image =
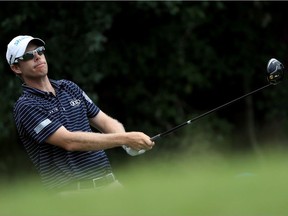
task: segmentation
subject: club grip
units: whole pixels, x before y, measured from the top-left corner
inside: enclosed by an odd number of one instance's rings
[[[160,138],[161,136],[161,134],[158,134],[150,138],[151,141],[154,141]]]

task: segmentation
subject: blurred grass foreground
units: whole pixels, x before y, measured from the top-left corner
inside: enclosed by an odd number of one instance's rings
[[[83,216],[105,215],[118,216],[147,216],[154,216],[211,215],[237,215],[241,216],[256,215],[288,215],[288,207],[287,203],[288,191],[287,183],[288,179],[288,158],[285,152],[265,154],[261,157],[249,155],[242,155],[225,157],[217,155],[197,156],[189,157],[182,155],[178,158],[150,161],[127,166],[119,172],[118,177],[124,185],[124,189],[104,191],[96,191],[92,193],[64,196],[48,194],[42,191],[39,182],[30,178],[0,186],[0,216],[31,216],[35,215],[48,216],[72,216],[76,215]]]

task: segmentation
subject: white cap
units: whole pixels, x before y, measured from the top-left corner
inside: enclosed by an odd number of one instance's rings
[[[34,40],[37,45],[39,45],[38,44],[42,46],[46,44],[45,43],[42,39],[33,37],[28,35],[21,35],[16,37],[11,40],[7,47],[6,58],[9,65],[15,63],[15,59],[22,56],[24,54],[28,44],[33,40]]]

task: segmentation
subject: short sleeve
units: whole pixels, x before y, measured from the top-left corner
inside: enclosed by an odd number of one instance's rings
[[[14,116],[16,123],[19,134],[20,132],[20,137],[22,135],[28,136],[33,140],[39,143],[43,142],[52,134],[59,128],[63,125],[55,119],[51,119],[45,110],[38,106],[24,104],[18,103],[17,106],[14,111]]]

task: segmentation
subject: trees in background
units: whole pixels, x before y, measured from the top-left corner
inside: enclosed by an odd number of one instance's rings
[[[15,35],[27,34],[39,37],[45,40],[49,67],[49,77],[55,79],[70,79],[78,83],[101,108],[125,124],[128,130],[141,130],[152,135],[166,130],[195,116],[247,93],[266,84],[266,65],[273,56],[286,65],[287,41],[287,22],[284,2],[193,2],[169,1],[165,2],[134,1],[130,2],[1,2],[0,24],[1,34],[1,58],[0,62],[2,102],[0,109],[1,155],[5,158],[18,148],[15,127],[12,117],[12,107],[21,92],[20,81],[12,74],[5,59],[6,46]],[[286,139],[287,119],[287,87],[282,83],[230,106],[196,123],[188,129],[177,132],[175,136],[188,138],[184,147],[190,145],[192,141],[202,142],[209,138],[211,142],[225,143],[225,139],[229,140],[225,148],[257,148],[267,139],[275,140]]]

